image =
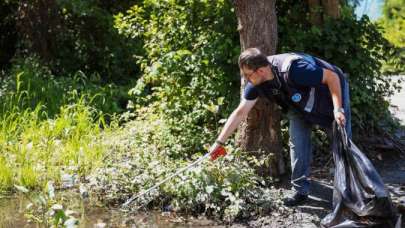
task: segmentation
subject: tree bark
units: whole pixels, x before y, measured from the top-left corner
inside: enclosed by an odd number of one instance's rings
[[[238,132],[237,141],[242,150],[247,151],[254,154],[259,161],[264,162],[257,170],[260,175],[265,176],[277,177],[285,172],[285,166],[282,154],[280,127],[280,112],[276,104],[270,102],[266,99],[260,99],[248,115],[246,120],[242,122]],[[277,43],[277,21],[275,9],[275,0],[235,0],[234,4],[238,21],[238,30],[240,34],[241,51],[251,47],[257,47],[266,55],[275,54]],[[241,87],[243,91],[245,83],[242,79]]]
[[[324,11],[324,16],[328,16],[334,19],[336,19],[340,17],[340,7],[339,0],[322,0],[322,4]]]
[[[51,61],[53,52],[56,50],[56,36],[58,32],[57,27],[59,23],[57,4],[55,0],[24,0],[19,2],[19,6],[17,14],[17,24],[16,26],[20,37],[24,42],[28,52],[32,52],[38,54],[44,61]]]
[[[310,16],[310,21],[312,25],[319,26],[323,23],[322,18],[322,11],[321,0],[308,0],[308,4]]]
[[[310,16],[309,20],[312,25],[318,26],[322,25],[325,19],[329,17],[335,19],[339,18],[340,16],[340,5],[339,0],[308,0],[307,2],[309,10],[309,16]]]

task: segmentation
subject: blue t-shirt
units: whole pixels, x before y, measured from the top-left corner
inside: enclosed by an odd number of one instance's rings
[[[322,83],[323,75],[323,69],[315,64],[309,62],[303,59],[300,59],[293,62],[290,67],[289,74],[289,78],[292,82],[298,86],[311,87],[317,86]],[[259,89],[267,90],[272,88],[270,83],[265,83],[255,86],[249,82],[245,87],[243,97],[247,100],[255,100],[259,95]]]

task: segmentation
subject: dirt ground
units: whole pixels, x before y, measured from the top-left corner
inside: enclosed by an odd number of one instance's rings
[[[313,165],[313,172],[310,198],[305,205],[299,206],[292,209],[290,208],[284,209],[279,213],[273,213],[257,220],[248,222],[247,227],[291,227],[295,228],[302,227],[320,227],[320,222],[327,214],[331,212],[332,208],[333,180],[331,171],[325,170],[325,167],[319,164]],[[385,162],[372,161],[381,175],[394,203],[402,214],[403,218],[405,215],[405,158],[400,159],[383,160]],[[290,188],[288,181],[285,181],[284,186],[281,186],[283,192],[287,194],[291,194],[289,190]],[[404,223],[401,227],[405,227]]]

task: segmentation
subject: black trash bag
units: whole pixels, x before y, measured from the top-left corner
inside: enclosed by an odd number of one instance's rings
[[[401,219],[398,215],[392,203],[389,195],[380,176],[370,161],[347,136],[344,128],[338,126],[334,122],[333,131],[332,149],[335,166],[333,201],[333,212],[327,215],[321,222],[322,226],[327,227],[339,228],[346,227],[393,227],[395,228],[400,227]]]

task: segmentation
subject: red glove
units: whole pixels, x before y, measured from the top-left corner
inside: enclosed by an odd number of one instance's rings
[[[225,156],[227,154],[226,151],[224,147],[220,145],[218,145],[212,152],[211,150],[210,159],[212,161],[213,161],[217,159],[217,158],[221,156]]]

